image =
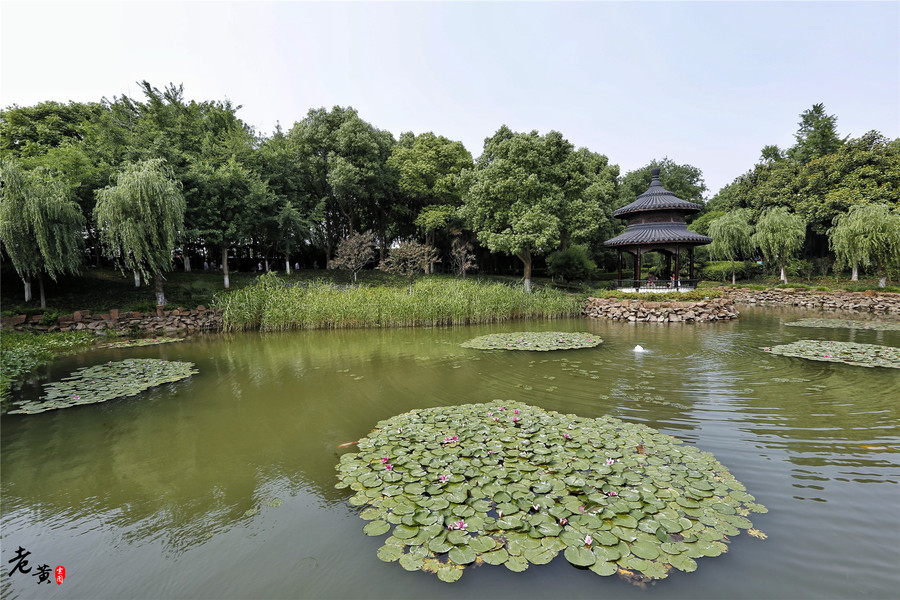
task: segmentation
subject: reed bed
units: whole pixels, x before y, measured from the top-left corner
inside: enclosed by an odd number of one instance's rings
[[[227,294],[218,300],[218,306],[223,309],[225,328],[230,331],[254,330],[279,331],[295,329],[433,326],[475,324],[525,318],[556,318],[581,314],[582,299],[557,290],[545,289],[529,294],[522,289],[499,283],[485,283],[469,280],[452,280],[440,278],[427,278],[414,283],[411,294],[406,287],[374,286],[340,287],[328,284],[288,285],[272,274],[260,278],[256,284]]]

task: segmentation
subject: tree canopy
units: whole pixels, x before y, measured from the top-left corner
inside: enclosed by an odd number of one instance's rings
[[[598,224],[608,219],[603,200],[609,205],[614,187],[614,174],[599,165],[606,165],[606,158],[576,150],[559,132],[552,131],[541,137],[538,132],[516,133],[504,125],[490,138],[486,140],[483,153],[467,176],[468,189],[460,213],[477,235],[479,241],[492,251],[516,255],[523,262],[525,287],[530,292],[533,255],[549,253],[562,245],[592,238],[596,233]]]
[[[756,226],[756,231],[751,238],[754,245],[760,250],[767,261],[776,262],[780,267],[780,279],[787,284],[786,267],[789,259],[794,258],[802,247],[805,237],[806,224],[800,216],[789,212],[785,207],[778,207],[767,210],[760,218]]]
[[[43,168],[25,172],[13,161],[3,161],[0,165],[2,180],[0,200],[0,240],[14,267],[26,285],[26,301],[30,300],[30,280],[35,277],[39,279],[41,308],[46,308],[43,280],[45,274],[55,281],[60,274],[78,272],[83,261],[83,255],[85,220],[77,204],[69,198],[67,187],[60,177]]]
[[[156,281],[157,306],[166,305],[161,274],[171,269],[173,248],[184,225],[185,203],[178,182],[173,180],[162,159],[151,159],[127,165],[116,175],[116,183],[97,191],[98,200],[94,213],[101,239],[110,254],[114,254],[123,267],[142,274],[147,280],[152,273]]]

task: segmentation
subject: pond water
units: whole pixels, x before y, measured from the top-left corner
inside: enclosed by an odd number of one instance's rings
[[[511,598],[858,598],[896,598],[900,584],[900,372],[766,355],[758,348],[803,339],[829,339],[900,346],[900,331],[788,328],[784,323],[819,314],[809,310],[743,308],[739,321],[688,325],[627,324],[601,320],[520,321],[480,327],[305,332],[202,336],[177,344],[121,350],[100,350],[64,359],[46,370],[56,380],[78,367],[135,356],[196,362],[199,375],[122,401],[2,419],[2,598]],[[416,408],[496,400],[515,399],[547,409],[593,417],[605,414],[649,425],[714,454],[770,512],[750,517],[769,539],[736,536],[723,556],[699,559],[696,573],[676,573],[646,589],[570,566],[563,557],[516,574],[499,565],[467,569],[460,581],[446,585],[430,574],[406,571],[375,556],[384,539],[364,536],[360,509],[346,502],[353,492],[334,488],[341,444],[366,436],[379,420]],[[477,335],[524,330],[590,331],[606,340],[597,348],[560,352],[512,352],[463,349],[458,344]],[[9,569],[19,546],[30,552],[29,565],[66,566],[66,578],[61,587]],[[641,355],[631,351],[637,343],[648,350]]]

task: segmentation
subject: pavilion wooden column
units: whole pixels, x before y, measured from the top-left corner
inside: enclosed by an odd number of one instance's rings
[[[619,282],[621,282],[622,276],[622,254],[621,250],[617,249],[617,258],[618,276],[617,278]],[[621,285],[620,283],[617,285]]]
[[[635,282],[637,282],[641,279],[641,268],[642,258],[639,250],[635,252],[634,278]],[[635,283],[636,287],[639,283]]]
[[[676,287],[680,289],[680,248],[677,248],[675,255],[675,265],[676,283]]]

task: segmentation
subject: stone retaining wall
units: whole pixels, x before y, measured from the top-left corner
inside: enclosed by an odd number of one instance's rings
[[[739,314],[732,300],[727,298],[719,298],[695,302],[682,302],[672,301],[654,302],[638,300],[625,300],[588,298],[582,313],[590,317],[635,322],[703,322],[736,319]]]
[[[900,294],[870,291],[862,292],[829,292],[783,288],[761,290],[727,287],[720,288],[726,297],[732,298],[736,303],[756,305],[784,305],[829,310],[859,312],[878,312],[894,314],[900,314]]]
[[[88,311],[77,311],[72,315],[60,316],[55,323],[50,325],[41,324],[44,315],[33,315],[30,320],[24,315],[2,319],[2,325],[20,330],[30,329],[40,331],[94,331],[99,333],[105,330],[113,330],[120,332],[138,331],[170,334],[179,332],[183,333],[203,331],[218,331],[223,329],[222,311],[201,305],[194,309],[185,309],[180,307],[174,310],[159,310],[155,313],[121,312],[113,308],[109,313],[93,315]]]

